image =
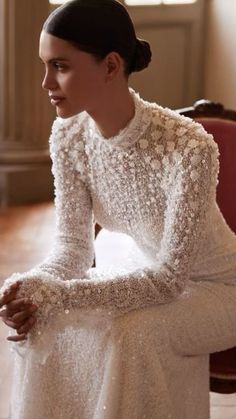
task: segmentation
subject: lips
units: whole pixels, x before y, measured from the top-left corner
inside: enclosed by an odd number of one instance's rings
[[[52,105],[57,105],[66,98],[54,95],[49,95],[50,99]]]

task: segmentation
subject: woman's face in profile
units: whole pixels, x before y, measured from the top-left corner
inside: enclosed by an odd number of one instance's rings
[[[91,113],[95,111],[99,103],[99,99],[105,84],[105,74],[103,61],[98,63],[91,54],[81,51],[68,42],[42,31],[40,38],[39,55],[45,66],[45,76],[42,85],[43,88],[48,91],[52,105],[56,107],[57,115],[63,118],[67,118],[84,111]]]

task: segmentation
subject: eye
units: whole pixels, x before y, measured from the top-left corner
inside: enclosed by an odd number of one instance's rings
[[[59,62],[54,62],[53,64],[54,68],[55,68],[60,71],[62,71],[66,69],[65,65],[64,65]]]

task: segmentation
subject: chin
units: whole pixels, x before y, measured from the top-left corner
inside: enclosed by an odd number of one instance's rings
[[[70,118],[79,114],[79,113],[83,112],[83,110],[75,109],[77,110],[66,111],[66,110],[59,107],[57,107],[56,110],[57,116],[63,119]]]
[[[59,117],[63,119],[69,118],[74,116],[77,114],[73,112],[65,112],[58,110],[56,112],[58,117]]]

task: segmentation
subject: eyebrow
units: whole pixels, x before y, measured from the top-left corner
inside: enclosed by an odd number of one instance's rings
[[[49,62],[49,64],[54,62],[57,61],[61,61],[68,62],[69,60],[65,58],[61,57],[54,57],[47,61],[48,64]],[[44,62],[40,57],[40,62],[41,60],[44,64]]]

